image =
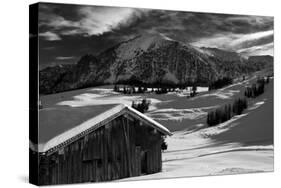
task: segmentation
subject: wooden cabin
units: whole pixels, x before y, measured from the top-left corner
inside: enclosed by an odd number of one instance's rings
[[[106,181],[160,172],[162,168],[161,146],[166,135],[171,135],[170,131],[157,122],[127,105],[119,105],[115,106],[109,105],[97,106],[68,108],[64,107],[57,109],[42,109],[39,113],[39,127],[38,144],[34,144],[31,139],[30,146],[31,160],[38,161],[38,173],[37,180],[33,180],[39,185],[60,184]]]

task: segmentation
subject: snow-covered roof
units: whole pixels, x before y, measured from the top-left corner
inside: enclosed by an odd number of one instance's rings
[[[170,131],[162,125],[149,117],[127,105],[119,104],[121,105],[111,105],[93,106],[77,108],[63,108],[45,109],[39,112],[39,125],[38,140],[38,144],[34,144],[31,140],[30,143],[30,148],[35,151],[42,153],[55,151],[60,148],[74,141],[95,130],[104,125],[110,121],[121,115],[126,113],[143,122],[151,126],[163,134],[168,135],[172,135]]]

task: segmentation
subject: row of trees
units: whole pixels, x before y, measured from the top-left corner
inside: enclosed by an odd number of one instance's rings
[[[229,77],[225,77],[221,78],[213,82],[209,85],[209,90],[218,89],[231,84],[233,83],[233,79]]]
[[[266,78],[259,78],[256,83],[252,84],[251,86],[246,88],[244,95],[249,98],[254,98],[264,93],[265,85],[266,84],[268,84],[270,80],[269,76]]]
[[[143,87],[139,86],[136,90],[134,86],[129,86],[129,87],[124,85],[121,90],[120,87],[121,86],[115,85],[114,84],[114,89],[112,89],[116,92],[122,92],[124,94],[140,93],[144,93],[147,92],[147,87]]]
[[[125,94],[143,93],[148,92],[148,88],[147,87],[143,87],[139,86],[138,87],[130,86],[124,86],[120,88],[120,86],[116,85],[114,85],[114,91],[117,92]],[[177,89],[174,87],[162,87],[154,88],[152,87],[150,91],[151,92],[155,92],[157,94],[165,94],[169,92],[173,92]],[[189,97],[194,97],[197,93],[197,86],[193,85],[190,91],[190,96],[186,96]],[[184,87],[183,89],[185,89]]]
[[[142,113],[145,113],[149,108],[150,104],[151,104],[149,100],[145,99],[140,100],[142,101],[133,101],[131,106],[135,109]]]
[[[157,88],[155,91],[156,94],[164,94],[168,93],[170,89],[163,87],[165,88]],[[153,88],[153,90],[154,90],[154,89]]]
[[[208,112],[207,118],[207,122],[208,126],[214,126],[224,122],[232,118],[233,116],[242,114],[244,110],[248,108],[247,98],[243,98],[243,99],[239,98],[234,101],[233,104],[228,104],[222,107],[218,108],[213,111]],[[270,77],[268,76],[265,78],[258,78],[256,83],[252,84],[251,87],[247,87],[245,92],[245,96],[249,98],[254,98],[264,93],[265,85],[269,83],[270,81]],[[214,87],[223,87],[224,84],[231,84],[232,80],[226,78],[219,81],[214,84],[213,83]]]
[[[234,101],[233,104],[228,104],[222,107],[218,108],[213,111],[208,112],[207,118],[207,122],[208,126],[214,126],[224,122],[232,118],[233,116],[242,114],[244,110],[248,107],[247,101],[244,97],[243,99],[239,98]]]
[[[112,89],[116,92],[119,92],[125,94],[142,93],[148,92],[148,88],[145,86],[137,86],[139,87],[131,86],[125,86],[124,84],[124,86],[120,88],[120,86],[116,85],[114,85],[114,89]],[[175,91],[175,87],[160,87],[156,88],[152,87],[150,92],[155,92],[157,94],[166,94],[166,93]]]
[[[161,87],[159,88],[155,88],[157,89],[152,88],[151,92],[154,92],[154,90],[156,94],[165,94],[169,92],[174,92],[175,91],[175,87],[170,88],[168,87]]]

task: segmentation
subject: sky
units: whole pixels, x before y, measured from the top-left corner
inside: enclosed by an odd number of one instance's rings
[[[94,6],[59,4],[51,4],[41,3],[39,6],[39,21],[38,25],[39,39],[39,53],[40,69],[50,66],[75,63],[85,54],[91,54],[96,55],[120,42],[128,40],[136,36],[147,34],[153,34],[158,33],[172,39],[193,45],[199,47],[212,47],[226,50],[240,52],[243,56],[260,55],[273,55],[273,17],[258,16],[236,15],[174,11],[151,9]]]

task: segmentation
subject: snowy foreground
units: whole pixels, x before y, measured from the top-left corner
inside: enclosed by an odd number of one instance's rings
[[[244,145],[240,143],[225,143],[223,144],[210,139],[211,135],[221,134],[223,132],[229,130],[235,121],[239,121],[239,116],[234,121],[230,121],[219,127],[202,129],[189,134],[187,134],[183,131],[175,132],[173,136],[166,139],[169,149],[162,154],[163,160],[163,171],[159,173],[124,179],[119,181],[153,179],[166,178],[187,177],[198,176],[215,175],[236,174],[241,173],[264,172],[273,171],[274,167],[273,165],[274,149],[272,144],[262,144]]]
[[[236,97],[243,97],[245,87],[256,81],[256,75],[247,78],[245,81],[237,82],[231,85],[221,89],[209,92],[203,89],[197,97],[187,99],[184,92],[180,93],[176,92],[163,95],[147,94],[123,95],[119,93],[113,92],[112,88],[102,87],[74,91],[51,95],[41,98],[45,109],[61,106],[65,106],[76,107],[119,103],[131,105],[132,101],[145,97],[151,101],[151,105],[147,115],[165,126],[173,132],[173,136],[165,138],[169,148],[162,154],[163,166],[162,172],[154,174],[135,177],[118,180],[121,181],[167,178],[199,176],[244,173],[273,171],[274,168],[273,163],[274,152],[273,141],[273,77],[266,87],[264,94],[255,99],[249,100],[249,107],[242,115],[234,117],[226,122],[214,127],[207,127],[206,122],[206,118],[207,112],[221,105],[231,103]]]
[[[159,173],[130,178],[119,180],[120,181],[153,179],[166,178],[189,177],[196,176],[217,175],[234,174],[243,173],[262,172],[273,171],[273,160],[274,154],[272,145],[262,146],[264,145],[246,146],[242,146],[238,143],[220,144],[211,143],[207,141],[209,139],[200,138],[199,133],[193,134],[185,137],[184,132],[177,132],[171,138],[167,138],[167,142],[170,149],[169,149],[163,153],[163,171]]]

